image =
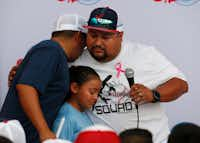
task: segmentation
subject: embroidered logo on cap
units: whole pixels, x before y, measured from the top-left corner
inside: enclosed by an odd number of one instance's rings
[[[91,23],[96,24],[112,24],[113,22],[111,20],[99,18],[94,17],[91,19]]]

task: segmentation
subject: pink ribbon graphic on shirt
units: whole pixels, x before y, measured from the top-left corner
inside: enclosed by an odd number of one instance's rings
[[[77,1],[78,0],[68,0],[68,3],[73,3]]]
[[[126,71],[122,69],[122,64],[120,62],[115,65],[115,69],[117,70],[117,78],[119,78],[121,72],[125,72]]]

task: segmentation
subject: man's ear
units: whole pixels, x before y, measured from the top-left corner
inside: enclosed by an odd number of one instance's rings
[[[77,94],[79,89],[79,85],[75,82],[72,82],[70,85],[70,90],[72,94]]]
[[[118,33],[120,37],[120,38],[124,38],[123,37],[124,32],[120,32]]]
[[[123,39],[123,35],[124,33],[123,32],[119,32],[118,35],[118,40],[119,38],[121,42]]]
[[[75,40],[77,41],[80,40],[80,34],[81,34],[79,30],[78,32],[76,32],[74,36],[75,36]]]

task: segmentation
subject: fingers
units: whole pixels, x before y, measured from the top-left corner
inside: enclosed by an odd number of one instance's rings
[[[132,99],[136,104],[140,104],[145,103],[145,94],[141,92],[137,92]]]
[[[16,65],[18,66],[22,63],[23,59],[24,58],[21,58],[17,60]]]
[[[23,60],[21,57],[19,60],[18,58],[16,65],[12,67],[9,73],[8,78],[8,87],[10,87],[16,74],[16,72],[20,64],[21,64]]]
[[[18,66],[13,66],[10,71],[8,77],[8,85],[10,88],[11,85],[17,70]]]
[[[146,91],[147,89],[144,85],[138,84],[134,84],[131,88],[130,95],[133,101],[137,104],[142,104],[146,102],[146,97],[145,99],[146,95]]]

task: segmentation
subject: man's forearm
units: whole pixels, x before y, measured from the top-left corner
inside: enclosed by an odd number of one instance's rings
[[[19,98],[20,103],[25,113],[31,121],[32,123],[39,133],[39,134],[44,132],[49,129],[45,119],[44,118],[40,105],[37,90],[32,87],[27,85],[19,84],[16,87],[18,92]]]
[[[177,78],[173,78],[171,79],[165,83],[157,87],[156,90],[160,93],[161,97],[160,95],[160,101],[163,102],[168,102],[176,99],[188,91],[188,86],[187,82],[181,79]]]

